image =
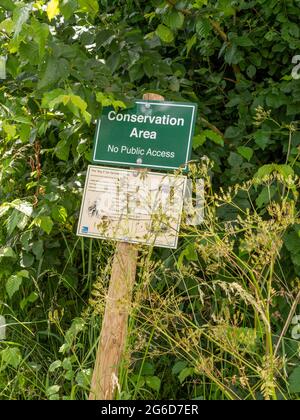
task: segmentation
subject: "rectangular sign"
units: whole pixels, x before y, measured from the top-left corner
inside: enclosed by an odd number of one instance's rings
[[[177,244],[187,178],[181,175],[177,176],[152,172],[148,173],[142,171],[113,168],[89,165],[84,191],[77,233],[80,236],[108,239],[133,243],[138,243],[169,248],[176,248]]]
[[[171,170],[180,168],[187,169],[187,163],[190,159],[192,141],[197,111],[197,104],[157,101],[137,100],[134,107],[117,112],[111,108],[105,108],[98,122],[95,137],[93,155],[93,162],[97,164],[106,164],[117,166],[146,167]]]

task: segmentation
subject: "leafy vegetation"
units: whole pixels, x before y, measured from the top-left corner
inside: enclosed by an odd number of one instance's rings
[[[120,372],[118,398],[261,399],[298,399],[300,394],[299,331],[300,224],[299,217],[300,133],[299,129],[300,81],[292,77],[293,57],[300,53],[299,2],[295,0],[280,2],[273,0],[181,0],[50,0],[24,1],[0,0],[0,56],[6,57],[6,79],[0,80],[0,311],[7,323],[5,340],[3,322],[0,316],[0,394],[2,399],[83,399],[87,397],[104,306],[114,243],[78,238],[75,233],[86,168],[90,161],[95,122],[104,106],[125,107],[146,92],[158,92],[169,100],[198,102],[199,109],[190,176],[206,179],[206,220],[202,226],[183,226],[178,251],[142,248],[130,324],[127,354]]]

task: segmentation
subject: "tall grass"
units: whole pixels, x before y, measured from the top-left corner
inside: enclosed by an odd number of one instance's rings
[[[290,324],[299,307],[299,278],[288,276],[285,265],[289,261],[284,251],[284,236],[300,221],[295,205],[300,180],[274,173],[214,194],[209,175],[209,163],[205,161],[200,167],[193,167],[192,176],[205,178],[206,190],[205,222],[200,226],[182,225],[180,247],[175,251],[140,247],[138,272],[131,311],[126,352],[120,370],[117,386],[119,399],[227,399],[231,400],[284,399],[298,398],[289,384],[289,377],[299,362],[299,342],[291,336]],[[113,247],[106,242],[88,241],[80,239],[69,250],[66,264],[78,264],[77,259],[80,254],[82,281],[79,285],[67,284],[64,275],[53,270],[49,275],[57,280],[50,284],[41,284],[43,277],[36,279],[37,302],[22,311],[2,302],[1,310],[7,321],[8,338],[0,343],[0,399],[83,399],[87,398],[109,280]],[[266,196],[265,203],[259,211],[251,199],[253,190]]]

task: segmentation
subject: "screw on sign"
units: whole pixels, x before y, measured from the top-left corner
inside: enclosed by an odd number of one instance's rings
[[[104,316],[102,324],[101,332],[92,379],[89,400],[109,400],[113,399],[117,388],[119,367],[123,356],[127,335],[128,318],[132,299],[132,294],[136,273],[138,254],[138,250],[137,246],[129,243],[122,242],[118,242],[114,256],[111,275]],[[163,96],[149,93],[143,96],[143,100],[148,100],[165,101]]]

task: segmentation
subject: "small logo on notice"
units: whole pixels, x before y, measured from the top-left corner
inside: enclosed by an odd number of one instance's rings
[[[87,226],[83,226],[81,232],[84,233],[88,233],[88,229],[89,230]]]

